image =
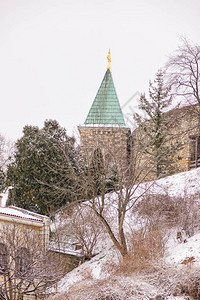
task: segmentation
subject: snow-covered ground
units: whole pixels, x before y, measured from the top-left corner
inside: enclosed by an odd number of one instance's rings
[[[171,196],[183,196],[186,194],[190,195],[194,195],[200,193],[200,168],[198,168],[188,171],[189,172],[184,172],[163,178],[156,181],[154,186],[153,187],[157,193],[161,192],[161,193],[165,192],[169,194]]]
[[[170,300],[193,299],[185,296],[176,296],[170,295],[169,287],[174,285],[176,281],[180,279],[180,274],[189,274],[189,272],[196,272],[200,275],[200,231],[190,237],[186,237],[180,244],[176,237],[176,231],[171,231],[167,245],[165,255],[158,270],[155,275],[147,274],[144,276],[136,274],[129,276],[121,274],[113,273],[113,268],[119,264],[121,259],[119,252],[114,247],[109,239],[105,237],[101,244],[101,252],[90,260],[80,265],[65,276],[57,285],[56,290],[54,289],[56,299],[82,300],[107,299],[142,300],[149,299],[166,299]],[[173,196],[196,195],[198,200],[200,193],[200,168],[170,176],[156,181],[152,186],[152,192],[166,194]],[[106,298],[106,295],[113,295],[112,298]],[[145,186],[152,183],[144,183]],[[165,286],[165,279],[168,283]],[[159,285],[155,283],[160,281]],[[54,296],[50,296],[50,299]]]
[[[171,264],[184,264],[184,262],[187,264],[197,266],[200,268],[200,233],[198,233],[193,236],[189,238],[186,239],[185,242],[176,244],[170,247],[168,247],[168,250],[166,254],[166,262],[170,263]]]
[[[171,296],[166,283],[166,289],[162,288],[165,283],[165,278],[163,279],[161,288],[154,283],[159,279],[157,279],[139,276],[137,275],[129,276],[121,274],[118,275],[112,272],[112,267],[113,265],[117,266],[120,262],[121,258],[117,250],[111,244],[107,244],[102,252],[73,270],[69,273],[58,283],[57,288],[53,292],[61,296],[55,299],[66,299],[61,297],[62,295],[67,296],[69,300],[84,300],[105,299],[107,298],[100,298],[100,296],[113,295],[113,300],[114,299],[129,300],[148,300],[152,299],[175,300],[185,300],[194,299],[184,296]],[[177,279],[174,273],[178,267],[181,274],[197,268],[200,270],[200,234],[197,234],[188,239],[186,243],[179,244],[178,241],[172,248],[168,248],[167,254],[164,258],[165,269],[167,264],[173,268],[171,282],[169,285],[173,285]],[[186,260],[191,257],[195,258],[187,264],[181,264]],[[157,298],[155,297],[161,294],[163,298]],[[166,277],[170,276],[171,270],[170,270]],[[99,298],[93,298],[97,296],[98,294]],[[51,295],[49,299],[54,298]],[[155,276],[159,276],[159,274],[155,274]],[[92,286],[96,286],[95,290]],[[130,295],[128,291],[132,291]]]

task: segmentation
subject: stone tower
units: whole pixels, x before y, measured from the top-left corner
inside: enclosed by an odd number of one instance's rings
[[[114,85],[110,69],[110,51],[108,57],[108,66],[100,87],[94,100],[83,126],[78,127],[80,135],[80,147],[83,154],[87,159],[89,163],[93,156],[95,150],[101,150],[105,164],[116,163],[124,168],[128,165],[129,151],[129,144],[130,130],[126,127],[125,123],[119,102]]]

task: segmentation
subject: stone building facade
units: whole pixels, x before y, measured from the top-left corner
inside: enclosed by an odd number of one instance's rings
[[[176,120],[173,127],[170,129],[169,133],[173,134],[175,141],[180,141],[182,145],[182,149],[179,150],[177,154],[180,158],[178,165],[180,171],[187,171],[193,168],[200,167],[200,110],[198,105],[193,105],[191,106],[187,106],[177,109],[175,109],[169,112],[171,118]]]
[[[171,169],[173,169],[172,173],[166,173],[166,175],[187,171],[200,166],[200,116],[199,112],[200,110],[198,105],[194,105],[190,106],[185,106],[181,108],[174,109],[164,114],[164,117],[169,123],[168,133],[166,137],[167,143],[166,141],[166,146],[170,146],[170,144],[175,146],[180,145],[176,148],[179,149],[173,153],[173,157],[174,161]],[[141,147],[140,156],[140,166],[146,162],[147,168],[145,169],[152,168],[145,180],[151,180],[156,178],[155,171],[152,167],[150,155],[148,154]],[[142,139],[143,132],[138,128],[133,131],[132,136],[134,141],[134,145],[132,151],[135,152],[138,148],[138,141]],[[150,119],[148,125],[152,123]]]
[[[4,225],[9,226],[15,225],[20,227],[21,229],[22,227],[22,233],[23,235],[24,228],[28,228],[34,231],[37,235],[40,240],[41,245],[46,249],[48,249],[49,243],[50,218],[44,215],[42,215],[20,208],[15,206],[11,206],[7,207],[0,206],[0,230]]]

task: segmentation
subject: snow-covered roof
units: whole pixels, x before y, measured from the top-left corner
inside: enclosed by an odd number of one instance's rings
[[[84,254],[81,253],[81,250],[72,250],[66,249],[68,250],[53,247],[49,247],[48,251],[49,250],[55,252],[57,252],[61,254],[65,254],[78,257],[84,257]]]
[[[13,206],[9,207],[0,207],[0,216],[10,217],[18,219],[22,219],[36,222],[40,222],[43,223],[43,219],[38,217],[40,216],[38,215],[34,216],[34,213],[31,212],[27,210],[18,208]]]

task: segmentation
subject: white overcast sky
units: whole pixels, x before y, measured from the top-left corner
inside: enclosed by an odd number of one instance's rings
[[[67,131],[71,135],[77,125],[83,124],[105,73],[107,65],[106,57],[109,47],[111,51],[111,69],[116,89],[121,106],[125,104],[129,98],[137,92],[143,92],[148,90],[149,79],[153,80],[156,72],[167,61],[167,56],[175,50],[180,42],[180,36],[185,35],[195,43],[200,44],[200,0],[71,0],[0,0],[0,98],[1,104],[0,133],[13,140],[21,137],[23,127],[28,124],[42,127],[45,119],[56,119]],[[127,104],[125,110],[128,115],[136,103],[136,97],[133,97],[132,101]]]

